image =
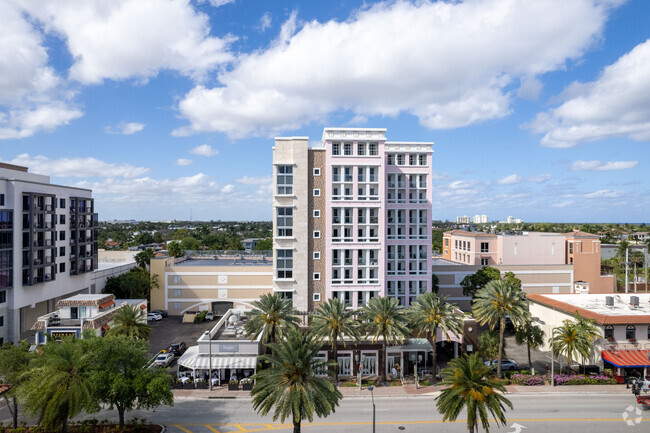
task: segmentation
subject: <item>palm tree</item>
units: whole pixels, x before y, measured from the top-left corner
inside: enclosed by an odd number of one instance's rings
[[[482,357],[488,359],[488,360],[492,366],[494,360],[498,358],[499,350],[499,333],[495,330],[486,330],[479,335],[478,340],[478,348],[477,353]],[[501,352],[505,358],[507,356],[506,352],[507,342],[508,341],[504,340]]]
[[[583,318],[576,312],[573,320],[564,320],[562,325],[553,329],[550,341],[555,355],[565,355],[567,358],[567,364],[570,370],[572,362],[580,355],[584,358],[589,358],[593,349],[592,344],[594,340],[601,337],[600,333],[593,320]]]
[[[381,337],[382,343],[382,352],[380,366],[382,373],[382,380],[386,383],[386,369],[385,365],[387,344],[394,344],[402,342],[410,337],[410,331],[406,325],[407,319],[406,311],[395,298],[383,297],[372,297],[367,304],[362,307],[360,314],[362,320],[361,331],[366,334],[371,334],[373,344]]]
[[[450,341],[449,334],[461,335],[463,322],[462,313],[456,312],[456,305],[447,303],[447,296],[438,297],[435,293],[427,292],[420,295],[415,303],[408,311],[410,326],[419,328],[419,335],[426,334],[426,338],[432,346],[432,353],[434,373],[434,382],[435,384],[437,373],[437,362],[436,339],[438,329],[441,329],[443,335]]]
[[[146,322],[146,317],[143,310],[136,305],[125,305],[118,310],[113,317],[113,326],[109,329],[108,334],[117,336],[120,335],[127,336],[136,339],[148,339],[151,334],[151,327]]]
[[[38,423],[50,431],[59,430],[63,433],[67,433],[68,420],[92,405],[92,398],[91,383],[83,372],[84,356],[84,351],[79,339],[65,338],[60,343],[52,340],[41,347],[43,351],[33,359],[26,384],[22,392],[22,397],[25,402],[24,409],[27,413],[33,416],[38,416]]]
[[[337,360],[338,351],[337,346],[339,340],[343,342],[344,348],[346,343],[344,337],[350,337],[357,341],[361,337],[358,328],[358,324],[354,317],[354,311],[346,309],[344,304],[338,298],[330,298],[317,309],[312,319],[311,326],[312,331],[315,337],[322,339],[326,337],[330,341],[330,346],[334,353],[333,359]],[[335,383],[338,383],[338,370],[335,365],[334,373]]]
[[[259,301],[253,301],[254,309],[247,313],[249,320],[245,325],[245,332],[254,339],[261,335],[262,341],[265,344],[269,342],[274,343],[278,342],[288,331],[298,326],[298,319],[295,314],[290,301],[282,298],[276,293],[269,293],[261,296]]]
[[[472,306],[474,316],[481,325],[487,324],[492,330],[499,325],[499,347],[497,371],[497,376],[501,378],[501,368],[504,334],[506,323],[506,317],[509,317],[515,327],[519,327],[528,321],[530,316],[528,309],[528,304],[524,297],[524,293],[510,280],[492,280],[485,287],[477,291]]]
[[[491,375],[489,367],[484,365],[477,353],[472,355],[454,359],[450,361],[450,367],[443,370],[444,380],[441,384],[450,386],[443,390],[436,399],[437,410],[443,415],[443,421],[455,421],[463,409],[467,409],[467,427],[470,433],[477,431],[479,419],[483,429],[489,433],[489,417],[488,412],[494,417],[497,427],[507,423],[504,413],[505,405],[512,409],[512,403],[501,394],[505,392],[505,387]]]
[[[150,264],[150,260],[155,256],[153,249],[149,248],[148,248],[135,255],[134,259],[135,259],[137,265],[146,270]]]
[[[526,344],[527,346],[529,369],[532,369],[531,354],[531,349],[536,350],[540,348],[544,344],[545,332],[540,328],[532,324],[532,322],[528,322],[523,326],[519,327],[516,331],[515,336],[515,340],[518,345]]]
[[[316,371],[324,368],[324,362],[316,358],[321,346],[321,342],[313,338],[310,334],[302,335],[298,329],[293,329],[284,340],[274,343],[270,343],[271,354],[261,356],[260,360],[270,363],[270,368],[262,370],[255,375],[255,384],[251,392],[253,408],[264,416],[273,410],[273,421],[279,418],[282,423],[289,418],[293,421],[293,433],[300,433],[302,419],[312,422],[314,413],[320,417],[325,417],[334,412],[337,405],[342,396],[336,387],[325,378],[316,376]]]

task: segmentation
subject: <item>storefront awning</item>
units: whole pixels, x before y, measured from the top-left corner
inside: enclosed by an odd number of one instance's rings
[[[210,368],[215,369],[255,369],[257,364],[257,356],[227,356],[212,354],[212,363],[208,354],[200,354],[198,351],[198,346],[191,346],[186,351],[177,361],[178,365],[195,370],[206,370]]]
[[[626,368],[627,367],[650,367],[650,351],[646,350],[602,350],[602,359],[618,367]]]

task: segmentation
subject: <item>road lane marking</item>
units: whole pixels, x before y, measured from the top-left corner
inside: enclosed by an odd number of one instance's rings
[[[209,424],[205,424],[205,428],[206,427],[214,433],[222,433],[218,430],[217,430],[210,425]]]
[[[193,432],[183,427],[182,425],[178,424],[173,424],[173,426],[178,428],[186,433],[193,433]],[[190,425],[188,424],[183,424],[186,425]]]

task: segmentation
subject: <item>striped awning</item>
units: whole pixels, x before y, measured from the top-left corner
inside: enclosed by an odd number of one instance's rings
[[[200,354],[198,351],[198,346],[191,346],[186,351],[177,361],[178,365],[195,370],[199,369],[203,370],[212,369],[255,369],[257,364],[257,356],[227,356],[212,354],[212,363],[208,354]]]
[[[650,351],[646,350],[602,350],[602,359],[612,364],[617,367],[650,367]]]

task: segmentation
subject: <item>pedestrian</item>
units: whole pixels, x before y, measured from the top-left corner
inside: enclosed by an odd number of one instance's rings
[[[399,377],[397,375],[397,370],[395,366],[396,365],[394,365],[391,370],[391,375],[395,378]]]

